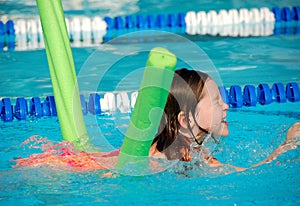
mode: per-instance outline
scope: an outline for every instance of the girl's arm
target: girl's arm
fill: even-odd
[[[234,169],[239,172],[246,170],[248,168],[244,168],[232,165],[224,164],[219,161],[215,158],[211,156],[207,158],[206,157],[205,162],[211,167],[216,167],[225,166],[225,165],[229,167]]]
[[[262,161],[254,165],[250,168],[254,167],[267,163],[269,163],[276,159],[277,157],[286,152],[290,150],[296,149],[297,147],[300,143],[300,122],[296,122],[293,126],[290,127],[286,136],[286,140],[275,149],[267,158]],[[215,158],[211,156],[206,156],[205,160],[208,165],[212,167],[224,166],[224,164],[220,162]],[[242,171],[246,170],[248,168],[244,168],[231,165],[226,165],[234,169],[239,172]]]
[[[277,157],[286,152],[290,150],[296,149],[297,147],[300,143],[299,139],[300,137],[300,122],[296,122],[293,126],[290,127],[286,136],[286,140],[275,149],[267,158],[260,162],[252,166],[254,167],[267,163],[269,163],[276,159]]]

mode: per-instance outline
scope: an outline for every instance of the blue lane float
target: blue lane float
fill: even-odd
[[[84,94],[83,96],[81,93],[80,98],[81,104],[83,115],[87,115],[88,111],[87,102],[85,100]]]
[[[289,7],[284,7],[280,9],[281,8],[276,7],[272,8],[272,12],[274,13],[275,18],[277,22],[283,21],[287,22],[288,21],[294,21],[292,20],[299,21],[300,19],[299,20],[300,14],[300,8],[299,6],[295,6],[294,8],[293,6],[291,10]]]
[[[28,109],[27,102],[24,97],[20,97],[16,99],[16,104],[14,108],[14,116],[19,120],[26,120],[26,118],[28,114]]]
[[[6,23],[6,34],[10,35],[14,35],[15,34],[14,23],[12,20],[8,20]]]
[[[44,116],[43,112],[42,107],[41,101],[39,97],[34,97],[30,100],[29,105],[30,111],[30,115],[32,116],[39,117],[37,118]]]
[[[257,102],[257,99],[256,90],[255,86],[251,85],[247,85],[244,87],[243,96],[243,104],[246,106],[256,106]]]
[[[1,20],[0,22],[0,36],[4,36],[6,32],[5,31],[5,27],[3,22]]]
[[[10,98],[3,98],[1,102],[1,119],[6,122],[9,122],[13,120],[13,109],[11,103]]]
[[[273,84],[271,91],[272,89],[272,95],[273,101],[275,101],[279,103],[283,103],[286,102],[286,96],[290,96],[290,95],[285,93],[284,85],[281,83],[277,83]],[[288,88],[288,85],[287,86]]]
[[[279,103],[294,102],[300,102],[300,92],[298,84],[295,82],[286,83],[285,87],[283,83],[274,83],[270,88],[268,84],[261,83],[256,87],[253,85],[245,85],[243,88],[238,85],[234,85],[228,88],[223,87],[219,87],[220,93],[224,102],[228,104],[231,108],[254,107],[258,104],[263,105],[267,105],[275,102]],[[26,120],[28,116],[37,118],[58,116],[57,115],[55,100],[53,96],[47,96],[46,98],[34,97],[28,100],[23,97],[19,97],[14,100],[6,97],[1,99],[0,103],[1,119],[5,122],[11,122],[14,118],[18,120]],[[115,112],[117,108],[121,111],[130,113],[134,106],[137,95],[136,96],[137,91],[133,91],[130,98],[126,92],[114,93],[109,92],[104,94],[93,93],[89,95],[87,102],[85,96],[81,94],[80,98],[83,115],[87,115],[89,113],[95,115],[100,115],[106,112]],[[118,103],[117,101],[123,101],[124,99],[129,101]],[[118,108],[118,105],[123,105],[124,108]],[[124,98],[118,98],[121,94]],[[12,102],[16,102],[13,105]]]
[[[292,83],[288,83],[286,87],[286,93],[287,99],[291,102],[296,102],[300,101],[300,93],[298,85],[296,82],[290,82]]]
[[[98,115],[96,114],[101,114],[100,98],[100,95],[96,93],[94,94],[90,94],[88,106],[88,110],[91,114]]]

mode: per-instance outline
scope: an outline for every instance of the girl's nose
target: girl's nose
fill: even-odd
[[[225,111],[229,109],[229,105],[223,102],[223,110],[225,110]]]

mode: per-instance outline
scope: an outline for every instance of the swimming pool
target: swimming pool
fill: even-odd
[[[168,205],[174,204],[209,205],[253,205],[257,204],[294,205],[299,204],[299,148],[284,154],[274,162],[239,173],[225,174],[221,171],[195,167],[194,169],[185,170],[189,165],[179,163],[161,173],[142,177],[124,176],[113,179],[101,178],[102,171],[86,172],[72,172],[57,168],[21,168],[13,169],[14,159],[20,156],[24,157],[41,151],[21,144],[32,135],[37,134],[55,142],[62,140],[56,117],[45,117],[39,118],[31,117],[24,121],[1,122],[1,169],[0,173],[1,201],[2,205],[19,204],[25,205],[44,204],[50,205],[69,204],[97,205],[102,204],[125,204]],[[299,36],[295,35],[274,36],[242,38],[234,37],[217,37],[207,36],[194,41],[208,56],[216,68],[224,86],[238,85],[243,86],[249,84],[257,85],[263,83],[272,84],[278,82],[285,84],[289,82],[299,82],[300,75],[299,64],[300,51]],[[221,162],[248,167],[260,161],[269,154],[284,140],[286,131],[292,124],[300,119],[300,103],[285,102],[253,107],[231,108],[227,114],[231,132],[229,136],[222,139],[215,149],[214,154]],[[29,98],[36,96],[43,98],[53,94],[46,57],[44,50],[32,50],[28,51],[9,51],[0,53],[1,71],[1,97],[8,97],[12,99],[23,96]],[[145,63],[145,53],[140,51],[139,55],[128,56],[115,64],[106,72],[97,89],[101,92],[134,91],[138,89],[142,74],[141,68]],[[95,145],[103,148],[102,136],[115,148],[120,148],[130,117],[130,112],[122,113],[118,111],[96,116],[89,114],[84,117],[91,133],[97,131],[92,140]],[[145,14],[151,13],[157,14],[160,7],[165,12],[178,12],[176,6],[169,1],[129,2],[113,9],[86,0],[82,7],[67,9],[67,14],[93,14],[97,12],[104,15],[122,15],[125,10],[132,14],[138,13]],[[192,2],[185,4],[179,12],[185,12],[198,7],[204,10],[252,7],[295,6],[297,2],[289,2],[271,3],[262,1],[242,3],[233,1],[229,3],[218,1],[212,5],[207,1],[196,3]],[[97,56],[96,47],[72,48],[77,72],[83,74],[89,63],[93,64],[93,58]],[[12,1],[6,1],[5,13],[13,13],[21,8],[24,14],[37,13],[34,6],[22,1],[12,7]],[[125,44],[130,48],[167,44],[163,41],[154,43]],[[175,48],[184,50],[186,47],[180,43],[167,43]],[[111,58],[113,54],[105,51],[106,59]],[[89,81],[90,85],[95,86],[97,82]],[[100,133],[94,128],[100,128]]]

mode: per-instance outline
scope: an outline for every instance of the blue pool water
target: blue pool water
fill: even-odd
[[[11,168],[16,163],[12,160],[20,156],[26,158],[29,154],[38,153],[41,151],[21,144],[32,135],[40,135],[55,143],[62,140],[57,118],[53,117],[33,118],[24,121],[0,122],[0,205],[171,205],[300,205],[299,147],[282,155],[276,161],[238,173],[214,169],[181,163],[177,163],[165,171],[157,174],[139,177],[131,176],[123,176],[116,178],[101,178],[103,171],[85,172],[71,172],[58,168],[43,167],[33,168]],[[289,82],[300,82],[300,36],[275,36],[242,38],[224,37],[206,37],[193,42],[196,46],[204,51],[211,61],[207,63],[215,68],[212,72],[218,74],[224,86],[254,84],[266,83],[270,85],[277,82],[285,84]],[[228,118],[230,133],[228,137],[222,138],[219,144],[213,148],[213,155],[222,162],[243,167],[248,167],[262,160],[284,141],[287,130],[293,123],[300,120],[300,103],[286,102],[254,107],[232,108],[228,111]],[[81,82],[81,92],[88,94],[96,85],[98,92],[117,91],[133,91],[138,90],[147,53],[142,51],[135,55],[127,56],[114,64],[110,69],[102,68],[100,63],[107,59],[111,59],[115,54],[109,50],[103,53],[104,48],[98,52],[96,47],[72,48],[76,68],[79,78],[91,80]],[[43,97],[53,95],[45,50],[13,51],[0,53],[0,97]],[[300,5],[297,1],[270,2],[264,1],[217,1],[213,3],[206,1],[189,2],[181,1],[177,4],[168,0],[162,1],[125,1],[121,4],[105,1],[101,4],[93,1],[64,1],[67,15],[80,14],[91,15],[97,13],[104,15],[146,14],[164,12],[178,12],[178,4],[180,4],[180,12],[184,12],[197,8],[202,10],[240,8],[287,6]],[[96,116],[89,114],[84,118],[93,143],[104,150],[121,147],[130,117],[130,113],[121,113],[118,111]],[[15,15],[22,13],[28,16],[37,14],[35,3],[26,1],[1,1],[0,15],[7,14]],[[166,45],[176,51],[191,52],[188,46],[180,42],[174,43],[166,39],[158,44]],[[154,46],[158,43],[139,43],[141,44],[126,44],[127,48],[142,48]],[[99,80],[92,77],[104,74],[99,84]],[[89,65],[99,65],[95,69]]]

